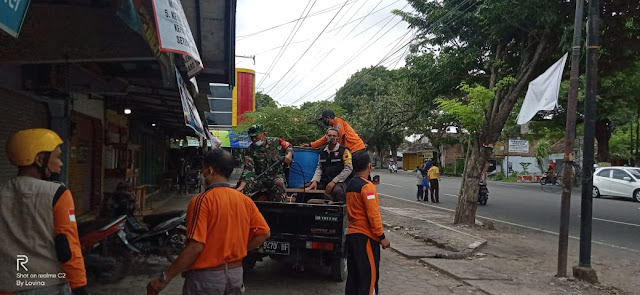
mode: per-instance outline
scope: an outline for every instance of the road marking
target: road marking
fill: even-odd
[[[487,217],[476,215],[476,217],[497,222],[528,229],[558,236],[559,234],[556,232],[528,226],[515,223]],[[596,244],[633,252],[640,253],[640,250],[633,249],[621,246],[619,246],[603,242],[597,241],[592,240],[592,244]],[[419,205],[426,206],[445,211],[455,212],[455,210],[423,203],[418,203]],[[385,194],[379,193],[379,195],[403,201],[411,203],[416,205],[416,202],[402,198]],[[575,240],[580,240],[579,237],[573,236],[568,237]]]
[[[392,184],[386,183],[382,183],[380,184],[387,185],[397,187],[401,187],[402,189],[403,186]]]
[[[458,198],[458,196],[456,195],[451,194],[443,193],[443,195],[450,196]]]
[[[611,220],[604,219],[592,217],[592,219],[602,221],[614,223],[626,225],[638,227],[640,227],[640,225],[639,224],[635,224],[623,222]]]

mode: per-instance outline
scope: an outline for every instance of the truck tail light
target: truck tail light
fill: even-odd
[[[330,242],[317,242],[307,241],[306,244],[306,248],[309,249],[314,249],[321,250],[330,251],[334,250],[334,244]]]

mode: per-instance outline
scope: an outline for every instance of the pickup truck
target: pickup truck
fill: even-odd
[[[346,204],[340,203],[332,203],[328,201],[322,204],[266,202],[256,200],[255,204],[271,228],[271,237],[256,251],[250,252],[244,261],[244,268],[251,268],[264,257],[268,256],[272,259],[293,265],[295,270],[304,270],[304,264],[331,266],[331,278],[337,281],[345,281],[347,276],[347,267],[345,245],[347,222]]]

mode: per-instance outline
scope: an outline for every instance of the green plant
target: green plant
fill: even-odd
[[[523,170],[520,174],[523,175],[529,175],[530,173],[528,171],[528,167],[532,164],[529,162],[520,162],[519,164],[522,166]]]

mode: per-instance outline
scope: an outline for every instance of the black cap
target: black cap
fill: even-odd
[[[321,117],[317,120],[322,120],[327,117],[332,118],[332,119],[335,118],[335,113],[331,110],[324,110],[322,113]]]

